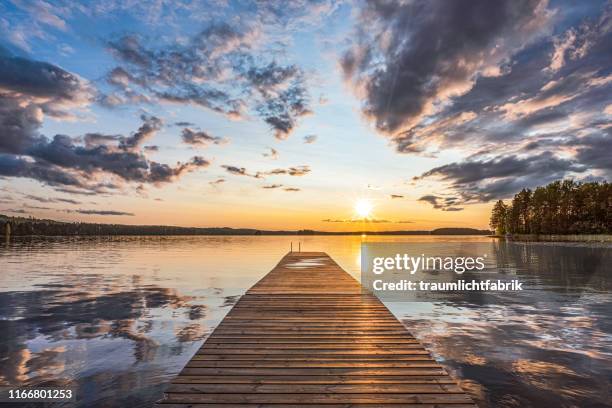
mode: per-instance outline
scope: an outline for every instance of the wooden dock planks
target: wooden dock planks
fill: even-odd
[[[319,252],[294,252],[285,256],[275,268],[244,294],[167,389],[165,398],[157,404],[161,408],[214,407],[362,407],[448,407],[459,408],[476,407],[470,398],[375,296],[362,292],[360,283],[339,267],[327,254]]]

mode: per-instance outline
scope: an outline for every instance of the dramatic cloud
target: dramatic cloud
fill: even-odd
[[[440,209],[443,211],[460,211],[464,208],[456,207],[452,206],[457,200],[457,198],[451,197],[443,198],[438,196],[430,195],[426,195],[419,198],[418,201],[422,201],[430,204],[436,209]]]
[[[612,40],[611,7],[600,3],[585,4],[579,20],[570,12],[551,9],[545,0],[507,0],[493,3],[484,0],[451,2],[418,0],[409,2],[372,0],[365,3],[360,18],[361,24],[352,46],[341,59],[341,66],[347,80],[361,99],[364,116],[373,122],[377,130],[388,137],[400,153],[434,156],[444,149],[454,149],[464,153],[465,159],[426,171],[414,180],[436,178],[448,184],[449,191],[457,197],[457,205],[507,197],[524,187],[534,187],[565,176],[578,177],[588,171],[597,176],[610,176],[609,162],[603,153],[609,146],[609,117],[605,114],[612,92],[612,55],[608,47]],[[447,210],[460,208],[428,194],[424,200],[437,208]]]
[[[160,130],[163,124],[161,119],[153,116],[149,117],[143,115],[141,117],[143,124],[131,136],[123,138],[119,137],[119,148],[129,152],[135,152],[139,150],[144,142],[154,136],[156,132]]]
[[[297,119],[311,113],[308,107],[308,97],[304,82],[303,73],[294,65],[285,67],[279,66],[275,61],[263,67],[252,67],[246,71],[245,76],[250,86],[256,90],[263,100],[257,107],[258,114],[275,130],[275,136],[279,139],[285,139],[295,127]]]
[[[211,164],[201,156],[173,158],[187,149],[175,149],[162,134],[162,128],[178,134],[189,151],[223,143],[214,129],[229,129],[240,151],[261,145],[260,126],[246,123],[259,120],[278,140],[289,137],[316,105],[327,104],[326,95],[336,87],[336,76],[327,74],[330,56],[335,54],[345,83],[358,100],[363,117],[401,155],[421,155],[416,167],[437,158],[436,164],[419,169],[414,181],[424,203],[445,211],[458,211],[468,204],[508,197],[523,187],[533,187],[565,176],[580,180],[612,178],[610,119],[612,104],[611,2],[603,0],[572,5],[544,0],[365,0],[349,4],[324,0],[269,1],[248,3],[231,1],[208,3],[160,0],[153,5],[96,0],[86,6],[63,0],[54,3],[17,1],[0,8],[0,32],[16,53],[0,48],[0,178],[24,177],[49,185],[56,191],[82,197],[133,192],[144,195],[150,185],[163,185]],[[224,165],[214,177],[235,175],[260,180],[255,187],[294,191],[292,176],[310,175],[309,166],[284,167],[277,162],[259,163],[258,158],[277,159],[278,150],[258,148],[248,160],[227,151],[219,163],[240,163],[240,167]],[[97,32],[107,52],[94,57],[101,67],[78,68],[90,81],[61,67],[26,55],[40,55],[71,67],[70,57],[97,51],[74,37],[74,27],[85,27],[91,20],[112,28],[112,38]],[[332,151],[348,154],[346,135],[360,135],[359,123],[327,123]],[[300,132],[298,143],[317,143],[317,135]],[[332,95],[331,102],[347,107],[354,104]],[[201,182],[218,185],[227,179],[209,177]],[[328,114],[338,112],[335,105],[320,108]],[[30,198],[24,205],[39,204],[46,202]],[[193,107],[211,111],[199,116]],[[402,199],[401,194],[386,194],[391,199]],[[333,22],[325,18],[340,10]],[[324,33],[324,41],[318,41],[316,33]],[[308,129],[322,129],[318,122]],[[165,165],[162,157],[174,157]],[[288,157],[301,153],[287,150]]]
[[[265,185],[261,187],[264,189],[276,189],[281,188],[284,186],[281,184],[271,184],[269,185]]]
[[[26,103],[35,103],[43,113],[59,118],[70,117],[70,113],[65,110],[87,104],[92,96],[92,91],[87,82],[77,76],[51,64],[15,56],[0,47],[0,88],[3,98],[9,98],[19,100],[22,105]]]
[[[12,128],[14,139],[10,136],[0,138],[0,176],[32,178],[52,186],[68,186],[91,190],[106,186],[114,186],[108,180],[159,184],[172,181],[184,173],[208,166],[208,162],[200,157],[195,157],[186,163],[179,163],[174,167],[148,160],[144,154],[138,150],[141,143],[157,129],[157,119],[148,118],[143,125],[131,136],[119,138],[116,144],[81,145],[68,136],[57,135],[50,139],[35,132],[40,124],[38,120],[29,127],[19,128],[20,134]],[[10,128],[11,117],[5,117],[1,111],[2,124]],[[16,112],[27,114],[20,110]]]
[[[100,179],[106,176],[115,177],[122,181],[159,184],[174,181],[183,174],[210,165],[208,161],[197,155],[185,163],[178,163],[174,167],[147,159],[143,153],[137,151],[143,127],[149,129],[146,124],[131,136],[119,140],[119,145],[99,145],[89,148],[75,143],[71,138],[57,134],[51,141],[43,137],[24,152],[31,159],[25,159],[19,156],[0,154],[0,175],[33,178],[53,186],[64,185],[85,188],[94,188],[100,185]]]
[[[78,188],[87,191],[119,188],[122,182],[134,182],[159,184],[173,181],[185,173],[209,165],[209,161],[197,156],[184,163],[178,163],[173,167],[147,159],[142,148],[143,143],[153,137],[162,128],[162,120],[153,116],[142,116],[142,125],[134,132],[128,136],[91,133],[75,138],[59,134],[50,139],[38,132],[45,115],[60,119],[70,118],[78,109],[88,105],[92,94],[88,84],[76,76],[50,64],[13,56],[0,49],[0,176],[31,178],[52,186]]]
[[[226,23],[210,24],[186,42],[157,47],[146,45],[144,39],[135,35],[127,35],[108,42],[108,48],[123,65],[115,68],[108,73],[107,81],[115,90],[112,94],[102,97],[101,102],[109,106],[138,102],[148,103],[156,101],[197,105],[234,119],[246,118],[250,110],[258,114],[272,129],[277,138],[284,139],[293,131],[299,118],[310,113],[309,100],[304,73],[295,65],[281,65],[276,61],[257,54],[258,42],[263,33],[258,26],[233,26]]]
[[[341,63],[345,75],[365,97],[363,108],[364,114],[373,120],[380,131],[391,134],[410,129],[421,121],[424,117],[435,113],[438,105],[469,91],[478,75],[491,76],[500,75],[509,57],[546,28],[550,16],[544,0],[506,0],[494,3],[486,0],[471,0],[447,2],[440,0],[419,0],[410,2],[396,1],[368,1],[362,12],[361,19],[361,31],[357,37],[358,41],[344,56]]]
[[[562,178],[570,172],[581,173],[588,169],[572,160],[557,157],[549,152],[544,152],[537,155],[524,157],[510,156],[498,156],[488,160],[470,160],[437,167],[426,172],[416,179],[434,177],[451,183],[451,187],[461,195],[460,199],[454,198],[452,202],[438,202],[439,197],[429,195],[419,199],[428,202],[436,208],[444,209],[455,203],[482,202],[500,198],[504,198],[523,188],[532,188]]]
[[[548,69],[552,71],[558,71],[565,65],[567,60],[574,61],[582,58],[586,56],[589,50],[594,44],[603,31],[610,28],[604,26],[610,23],[602,19],[599,24],[584,24],[578,27],[571,27],[561,35],[554,38],[554,49]]]
[[[286,187],[282,190],[289,192],[297,192],[301,191],[301,189],[293,187]]]
[[[612,160],[611,156],[612,148],[612,128],[608,127],[607,134],[597,135],[591,135],[569,141],[568,145],[576,148],[576,159],[579,163],[583,163],[591,169],[600,169],[607,177],[612,178]]]
[[[22,177],[34,179],[53,186],[66,185],[70,186],[85,187],[85,182],[77,175],[75,175],[57,166],[43,162],[32,161],[24,159],[20,156],[5,154],[0,154],[0,176],[9,177]]]
[[[180,162],[174,167],[151,161],[149,163],[149,173],[143,181],[155,183],[154,184],[171,182],[175,180],[185,173],[191,172],[201,168],[208,167],[211,163],[200,156],[193,156],[188,162],[182,163]]]
[[[222,144],[227,142],[226,139],[219,137],[214,137],[203,131],[196,131],[189,128],[184,128],[181,133],[181,137],[184,143],[189,144],[195,146],[207,146],[210,144]]]
[[[39,141],[38,129],[41,125],[45,115],[60,119],[73,118],[75,113],[88,104],[92,96],[92,91],[88,84],[77,76],[50,64],[14,56],[0,47],[0,153],[22,154],[30,146]]]

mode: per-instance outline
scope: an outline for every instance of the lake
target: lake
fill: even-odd
[[[39,386],[68,386],[76,388],[79,407],[148,407],[162,396],[165,386],[177,374],[245,290],[262,278],[299,239],[304,251],[325,251],[358,280],[360,275],[360,248],[362,242],[480,242],[487,246],[502,273],[516,275],[529,288],[518,296],[503,296],[494,301],[446,299],[418,302],[385,302],[390,309],[483,407],[611,407],[612,363],[612,247],[601,244],[501,243],[485,237],[406,236],[218,237],[16,238],[0,247],[0,385]]]

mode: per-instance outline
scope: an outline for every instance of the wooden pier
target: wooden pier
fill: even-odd
[[[476,407],[471,399],[376,297],[362,292],[360,283],[339,267],[327,254],[320,252],[291,252],[285,256],[275,268],[245,293],[167,389],[165,398],[159,402],[159,408],[214,407],[361,407],[448,407],[459,408]]]

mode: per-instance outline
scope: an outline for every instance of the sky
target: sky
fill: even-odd
[[[402,0],[338,2],[324,0],[268,1],[95,0],[86,2],[71,1],[12,0],[0,2],[0,213],[71,221],[283,229],[351,230],[418,230],[446,227],[487,228],[493,201],[511,198],[516,192],[563,178],[585,181],[609,181],[612,174],[612,141],[610,121],[612,113],[612,3],[604,1],[486,0]]]

